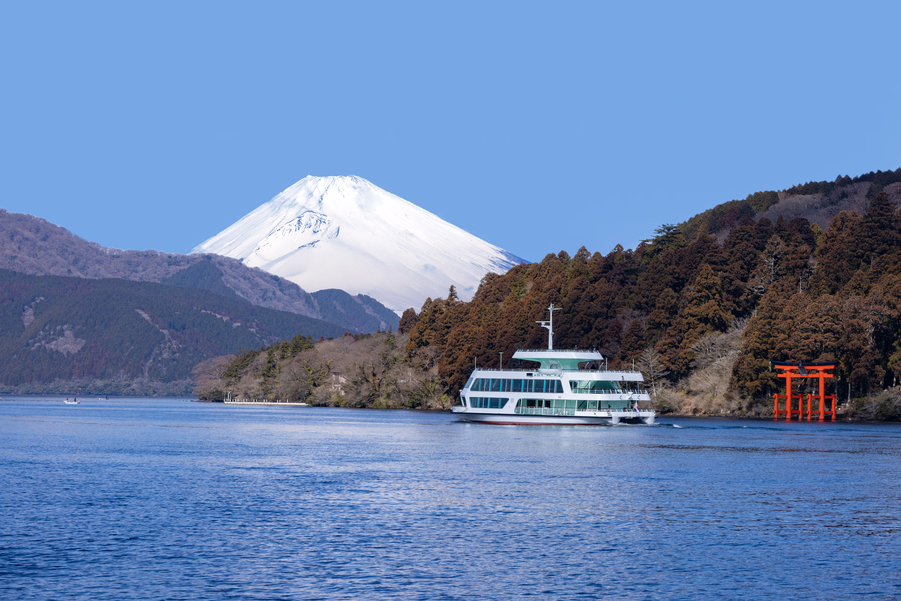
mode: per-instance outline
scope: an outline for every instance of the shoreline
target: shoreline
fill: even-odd
[[[401,410],[423,412],[436,412],[449,413],[451,409],[437,409],[398,407],[394,408],[382,407],[330,407],[326,405],[316,405],[300,402],[248,400],[235,401],[217,400],[203,400],[195,398],[187,398],[175,396],[114,396],[108,399],[100,399],[87,395],[81,398],[86,402],[97,401],[111,402],[144,399],[179,400],[184,402],[207,403],[220,403],[225,405],[246,406],[270,406],[355,409],[366,410],[372,409],[379,410]],[[899,423],[899,420],[884,420],[864,419],[848,416],[842,416],[835,420],[797,420],[775,419],[771,416],[732,414],[716,414],[710,413],[696,414],[677,412],[657,413],[658,419],[676,418],[695,419],[720,419],[743,420],[804,423],[863,423],[884,424]],[[0,397],[0,402],[24,401],[29,402],[62,402],[68,395],[44,395],[40,394],[30,395],[19,394]],[[9,398],[13,396],[18,398]]]
[[[221,401],[208,401],[211,402],[220,402],[226,405],[243,405],[248,406],[252,405],[275,406],[311,407],[311,405],[301,402],[276,401],[246,400],[225,400]]]

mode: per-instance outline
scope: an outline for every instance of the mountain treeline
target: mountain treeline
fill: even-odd
[[[120,279],[159,283],[186,288],[197,288],[266,308],[295,313],[334,324],[343,331],[365,333],[396,328],[399,318],[377,300],[365,295],[352,295],[340,290],[324,290],[309,294],[291,281],[245,265],[241,261],[217,255],[183,255],[153,251],[135,251],[106,248],[75,236],[63,228],[31,215],[10,213],[0,208],[0,268],[31,275],[53,275],[97,279]]]
[[[204,359],[289,339],[299,332],[315,337],[342,336],[343,330],[335,325],[293,313],[271,310],[203,290],[116,279],[87,279],[57,276],[32,276],[0,269],[0,387],[21,392],[72,392],[70,382],[81,382],[89,392],[114,394],[135,389],[131,383],[137,380],[159,384],[139,388],[145,392],[190,392],[191,368]],[[182,387],[167,386],[178,381]]]
[[[700,234],[710,234],[723,238],[744,216],[758,218],[765,216],[774,222],[780,215],[787,220],[800,216],[823,229],[827,228],[834,217],[843,210],[863,213],[876,193],[901,181],[901,168],[894,171],[877,171],[852,178],[846,175],[837,177],[833,182],[822,181],[800,184],[779,192],[773,191],[756,192],[743,200],[735,200],[720,204],[691,218],[679,226],[680,231],[689,241]]]
[[[411,331],[407,348],[410,357],[431,348],[437,356],[438,373],[454,395],[462,387],[475,362],[482,366],[511,365],[512,354],[519,348],[547,348],[546,331],[534,322],[547,319],[547,307],[552,303],[564,309],[554,315],[555,348],[598,348],[612,367],[639,367],[652,384],[663,383],[658,401],[662,409],[739,413],[766,413],[778,383],[769,361],[837,362],[837,380],[833,386],[843,400],[852,399],[894,387],[901,372],[901,217],[893,200],[901,195],[901,169],[857,178],[805,184],[789,191],[756,193],[744,201],[732,201],[678,226],[661,225],[654,238],[629,251],[617,245],[607,256],[581,248],[574,254],[551,254],[538,263],[517,266],[504,275],[486,274],[472,302],[460,302],[452,288],[447,299],[428,299],[417,316],[409,310],[400,323]],[[797,210],[799,193],[816,195],[802,200],[813,208],[840,197],[849,198],[858,194],[869,200],[866,212],[840,211],[825,228],[804,218],[761,217],[783,204]],[[882,416],[901,415],[901,404],[892,400]]]
[[[409,338],[403,333],[390,331],[361,335],[346,334],[339,338],[314,342],[311,337],[298,336],[291,340],[256,350],[248,350],[232,356],[218,357],[201,363],[194,371],[195,390],[199,399],[218,400],[228,398],[265,400],[272,399],[326,406],[381,408],[406,408],[447,409],[450,405],[450,399],[437,372],[435,357],[429,350],[408,355],[405,350]]]

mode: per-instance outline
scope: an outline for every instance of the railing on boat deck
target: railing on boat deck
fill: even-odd
[[[515,410],[515,414],[528,415],[540,415],[563,416],[575,416],[575,409],[557,408],[539,408],[517,407]]]
[[[637,370],[628,370],[606,369],[601,368],[595,369],[574,369],[556,368],[551,371],[557,372],[558,371],[565,373],[611,373],[634,374],[642,374]],[[476,368],[478,371],[491,372],[539,372],[539,367],[532,367],[498,368],[482,367],[480,366]],[[548,374],[540,374],[543,376]]]
[[[578,411],[574,408],[558,408],[536,407],[515,407],[514,414],[527,415],[571,416],[575,416]],[[645,401],[645,407],[641,407],[637,410],[631,407],[606,408],[590,409],[582,409],[578,410],[579,414],[599,412],[624,415],[629,416],[638,416],[640,412],[645,412],[652,411],[649,402]]]
[[[526,415],[570,416],[576,416],[576,409],[534,408],[515,408],[515,414]],[[612,409],[610,413],[628,416],[639,416],[640,412],[645,412],[652,411],[648,408],[637,411],[626,409]],[[604,409],[603,413],[608,413]]]

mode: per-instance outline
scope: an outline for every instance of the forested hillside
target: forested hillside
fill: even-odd
[[[227,394],[240,399],[273,399],[327,406],[380,408],[405,408],[448,409],[451,401],[438,375],[434,356],[427,351],[410,356],[404,351],[408,338],[402,333],[382,332],[369,335],[345,335],[340,338],[313,343],[312,339],[300,337],[258,350],[248,350],[236,355],[213,358],[198,365],[194,372],[197,398],[213,400],[226,398]]]
[[[204,359],[293,338],[298,333],[317,337],[337,337],[343,334],[341,327],[297,314],[266,309],[203,290],[116,279],[87,279],[52,276],[31,276],[0,269],[0,388],[8,390],[70,392],[74,382],[83,382],[86,391],[112,393],[134,390],[133,382],[141,380],[144,392],[190,391],[191,368]],[[54,381],[70,382],[59,390]]]
[[[271,309],[290,312],[334,323],[344,331],[371,333],[397,326],[398,317],[377,301],[364,295],[353,296],[341,290],[330,290],[309,294],[293,283],[255,268],[249,268],[237,260],[215,255],[185,255],[152,251],[123,250],[108,248],[86,241],[47,221],[30,215],[10,213],[0,208],[0,268],[32,275],[56,275],[95,279],[118,278],[135,281],[163,283],[173,286],[202,289]]]
[[[714,211],[677,226],[661,226],[655,238],[630,251],[617,246],[607,256],[581,248],[572,257],[564,251],[531,265],[520,265],[502,276],[488,273],[471,303],[460,302],[452,292],[447,299],[428,300],[417,317],[406,313],[400,324],[411,329],[407,351],[412,355],[430,347],[437,353],[439,374],[454,394],[464,383],[475,358],[480,365],[496,365],[501,351],[508,359],[518,348],[545,348],[547,333],[534,322],[545,319],[551,302],[564,309],[554,319],[556,348],[598,348],[613,366],[631,366],[633,361],[650,378],[668,383],[658,400],[663,409],[711,412],[764,412],[777,383],[768,360],[838,362],[837,391],[845,400],[894,386],[901,371],[901,224],[896,205],[901,193],[901,169],[890,172],[804,185],[790,191],[759,193],[729,206],[737,211]],[[803,217],[768,219],[776,205],[784,203],[798,209],[801,193],[808,193],[808,208],[815,212],[823,207],[823,199],[861,196],[866,199],[866,213],[840,211],[825,229]]]
[[[517,366],[511,357],[518,348],[546,348],[547,334],[535,321],[545,320],[550,303],[564,309],[554,316],[555,348],[598,349],[613,368],[634,366],[644,372],[659,410],[689,413],[764,415],[771,411],[771,394],[778,385],[769,361],[838,362],[836,389],[843,401],[843,417],[901,419],[901,392],[894,387],[901,372],[901,216],[896,211],[901,195],[901,169],[891,172],[805,184],[782,192],[760,192],[714,209],[678,225],[662,225],[654,238],[629,251],[617,245],[607,256],[581,248],[574,254],[551,254],[538,263],[516,266],[504,275],[486,274],[472,302],[460,302],[452,287],[446,299],[428,299],[418,314],[410,308],[400,320],[398,339],[344,337],[292,354],[284,344],[202,364],[198,393],[211,398],[227,394],[305,400],[312,403],[363,406],[445,406],[465,382],[476,360],[480,366],[497,366],[502,352],[505,366]],[[838,210],[825,227],[798,214],[820,217],[840,206],[855,206],[861,210]]]

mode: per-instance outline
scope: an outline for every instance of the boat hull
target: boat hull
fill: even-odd
[[[467,422],[500,425],[579,425],[588,426],[626,424],[653,424],[655,416],[652,412],[628,412],[610,415],[578,416],[513,414],[509,413],[490,413],[454,411],[459,420]]]

